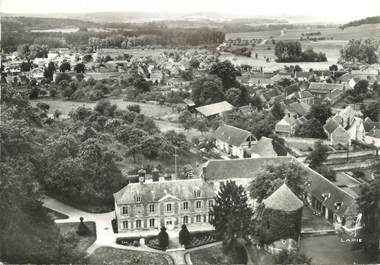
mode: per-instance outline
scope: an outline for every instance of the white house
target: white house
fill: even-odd
[[[245,151],[251,148],[253,144],[257,143],[257,139],[248,131],[235,127],[228,125],[224,124],[216,129],[214,133],[214,137],[216,140],[216,146],[219,150],[236,157],[243,158],[245,157]]]

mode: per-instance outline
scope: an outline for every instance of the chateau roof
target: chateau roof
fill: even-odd
[[[201,198],[215,197],[215,192],[212,184],[206,183],[203,179],[197,178],[199,179],[174,180],[154,182],[136,183],[130,183],[119,191],[113,194],[116,204],[134,204],[136,196],[141,196],[141,203],[157,202],[169,197],[184,200],[194,199],[194,191],[199,190],[201,191]]]
[[[280,156],[282,157],[253,158],[243,159],[221,160],[209,160],[203,168],[203,176],[206,181],[219,180],[227,180],[233,178],[255,178],[258,173],[266,168],[267,166],[282,163],[290,163],[293,159],[290,157]]]
[[[267,198],[263,200],[263,202],[266,208],[269,208],[277,210],[288,211],[294,211],[299,209],[303,207],[303,202],[292,192],[288,186],[284,183],[283,185],[274,192]]]

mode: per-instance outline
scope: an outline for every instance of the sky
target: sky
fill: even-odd
[[[1,5],[0,8],[1,12],[10,13],[31,13],[35,14],[50,13],[79,13],[94,12],[117,11],[139,11],[158,12],[181,13],[206,12],[214,12],[226,14],[246,16],[273,16],[277,15],[310,16],[332,18],[339,20],[349,20],[371,16],[380,15],[380,0],[231,0],[136,0],[0,0]]]

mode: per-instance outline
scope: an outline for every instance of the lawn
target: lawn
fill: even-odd
[[[213,246],[211,247],[193,251],[190,252],[190,257],[192,261],[193,264],[211,265],[212,264],[233,264],[233,260],[229,257],[224,254],[223,252],[222,245],[216,245],[218,246]]]
[[[63,237],[67,237],[71,235],[74,235],[74,240],[78,240],[76,245],[75,248],[78,252],[83,253],[95,242],[96,238],[96,226],[94,222],[84,222],[87,227],[89,228],[90,232],[91,233],[87,236],[80,236],[76,233],[78,229],[79,222],[76,222],[72,223],[60,223],[56,225],[60,228],[60,232]]]
[[[372,260],[364,254],[362,250],[355,250],[351,249],[352,243],[341,242],[341,239],[336,235],[330,235],[326,236],[307,237],[301,238],[300,247],[300,251],[306,255],[307,257],[312,258],[312,264],[367,264],[375,261]]]
[[[170,265],[175,264],[169,255],[163,254],[148,252],[135,251],[123,249],[119,249],[106,247],[102,247],[97,249],[90,255],[86,261],[86,263],[91,264],[107,264],[130,265]]]

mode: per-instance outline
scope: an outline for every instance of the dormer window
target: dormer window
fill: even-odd
[[[197,198],[198,198],[202,195],[201,194],[200,190],[195,190],[194,192],[194,196]]]
[[[139,203],[141,202],[141,196],[137,195],[139,196],[136,196],[136,202]]]

